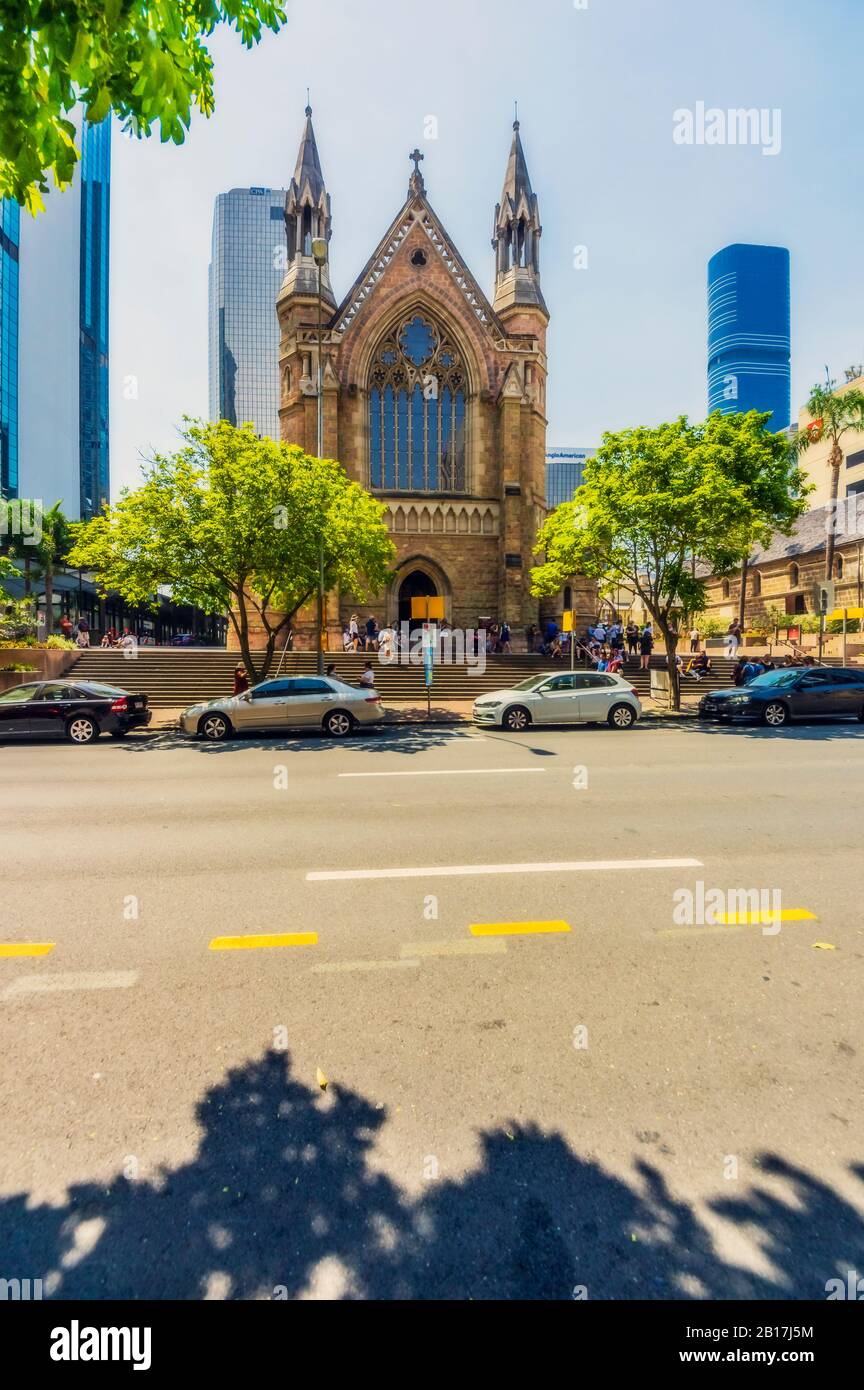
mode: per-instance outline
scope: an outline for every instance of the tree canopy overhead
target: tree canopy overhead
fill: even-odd
[[[310,457],[299,448],[256,437],[252,426],[187,421],[183,433],[186,446],[174,455],[157,455],[147,467],[144,484],[88,523],[79,524],[69,564],[94,571],[102,590],[114,589],[132,603],[151,603],[159,586],[169,586],[176,601],[195,605],[210,613],[228,613],[250,675],[263,680],[294,617],[317,594],[320,541],[323,535],[325,590],[341,587],[361,599],[378,591],[385,585],[395,551],[383,519],[384,507],[347,476],[338,462]],[[265,638],[264,650],[251,650],[256,628]]]
[[[162,141],[183,142],[195,106],[206,117],[214,110],[213,61],[206,42],[220,23],[234,28],[247,48],[258,42],[265,28],[276,32],[286,21],[284,7],[273,0],[50,0],[0,0],[0,195],[14,198],[33,213],[41,210],[50,172],[60,188],[70,182],[77,160],[76,131],[68,115],[80,101],[91,124],[103,120],[112,110],[133,134],[146,137],[158,124]]]
[[[695,560],[703,560],[714,574],[725,574],[740,566],[757,542],[767,542],[774,530],[788,531],[805,508],[806,482],[791,456],[786,436],[766,432],[769,414],[717,414],[700,424],[691,424],[685,417],[659,426],[605,434],[598,453],[586,463],[584,484],[571,501],[556,509],[539,533],[538,548],[546,557],[532,572],[532,592],[539,596],[555,594],[577,573],[597,580],[603,592],[624,586],[639,596],[663,638],[670,661],[675,705],[680,700],[674,660],[679,614],[699,611],[705,603],[705,585],[696,572]]]

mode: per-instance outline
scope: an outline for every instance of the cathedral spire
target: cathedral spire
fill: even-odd
[[[307,293],[317,285],[317,272],[312,254],[312,242],[318,238],[329,242],[332,234],[331,203],[324,179],[312,119],[312,108],[308,103],[305,109],[305,124],[299,147],[294,173],[287,190],[285,209],[288,272],[286,278],[296,293]],[[335,301],[329,281],[329,268],[325,266],[322,278],[323,297],[335,307]]]
[[[520,132],[518,115],[513,124],[513,134],[500,201],[496,207],[492,245],[496,253],[496,289],[494,305],[496,311],[518,305],[545,307],[540,286],[540,238],[542,234],[538,200],[532,188]]]
[[[292,185],[302,193],[307,184],[313,201],[317,202],[326,191],[312,120],[312,108],[308,104],[305,110],[306,123],[300,145]]]

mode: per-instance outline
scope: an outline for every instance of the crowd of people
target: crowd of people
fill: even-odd
[[[342,645],[345,653],[380,654],[390,660],[396,659],[403,648],[410,650],[411,636],[404,624],[394,625],[387,623],[381,625],[373,614],[362,620],[354,613],[349,620],[343,624]],[[479,626],[474,632],[474,655],[478,654],[482,647],[488,654],[512,655],[512,634],[509,624],[492,622],[486,627]],[[445,621],[439,625],[440,636],[445,639],[454,631],[449,622]]]
[[[537,652],[551,660],[566,660],[573,654],[579,661],[592,669],[617,673],[623,668],[626,656],[639,657],[642,670],[648,670],[655,645],[653,625],[649,623],[640,626],[631,621],[626,625],[616,616],[608,623],[600,617],[580,635],[561,631],[554,620],[547,621],[541,634],[533,626],[526,629],[526,645],[529,653]]]

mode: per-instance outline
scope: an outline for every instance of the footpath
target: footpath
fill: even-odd
[[[387,701],[386,709],[386,725],[408,724],[413,726],[430,725],[472,726],[473,699],[440,701],[433,703],[430,714],[425,706],[410,702]],[[690,721],[697,718],[698,705],[702,692],[682,696],[682,709],[677,712],[671,711],[662,704],[649,699],[643,700],[643,711],[642,722],[650,723]],[[160,731],[177,728],[181,709],[155,709],[150,731]]]

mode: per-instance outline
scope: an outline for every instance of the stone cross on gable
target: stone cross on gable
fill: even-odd
[[[412,192],[425,192],[425,187],[424,181],[420,170],[420,163],[425,159],[425,155],[417,148],[408,156],[414,162],[414,170],[410,178],[409,186]]]

